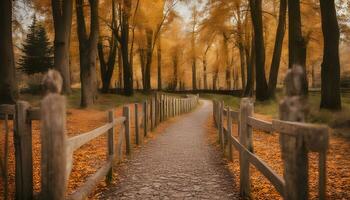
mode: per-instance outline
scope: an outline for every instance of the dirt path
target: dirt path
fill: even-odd
[[[233,179],[225,165],[221,156],[221,153],[208,143],[205,127],[212,110],[212,104],[208,101],[203,101],[203,104],[195,111],[182,117],[165,129],[163,133],[147,144],[126,163],[120,166],[120,178],[116,188],[110,188],[98,197],[102,199],[238,199],[238,195],[233,193],[234,183]]]

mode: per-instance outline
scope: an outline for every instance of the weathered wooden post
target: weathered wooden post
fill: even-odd
[[[160,97],[160,124],[163,120],[163,94],[161,94]]]
[[[284,164],[284,176],[285,182],[284,199],[289,200],[299,200],[308,199],[308,158],[306,146],[305,146],[303,133],[299,132],[292,135],[284,134],[280,134],[280,138],[282,157]],[[301,122],[305,121],[307,111],[306,98],[303,93],[303,81],[305,75],[302,68],[299,66],[294,65],[293,68],[288,70],[285,80],[286,92],[286,97],[281,101],[279,109],[280,120]]]
[[[123,115],[125,118],[124,124],[125,130],[124,129],[125,133],[126,149],[126,154],[129,155],[131,154],[131,146],[130,129],[130,110],[128,106],[124,106],[123,109]]]
[[[135,143],[138,145],[142,144],[141,143],[141,139],[139,133],[139,120],[138,109],[138,105],[139,104],[135,103]]]
[[[250,151],[252,151],[252,128],[248,125],[247,121],[249,116],[252,116],[254,106],[252,101],[248,98],[242,98],[240,105],[240,128],[239,141],[244,147]],[[240,154],[239,160],[240,166],[240,193],[243,198],[249,198],[250,196],[250,178],[249,161],[245,151],[241,151]]]
[[[153,130],[153,118],[154,108],[153,101],[153,97],[151,97],[150,100],[150,109],[149,107],[150,112],[149,110],[150,114],[149,113],[150,117],[149,115],[150,120],[149,118],[150,123],[149,121],[150,125],[150,130]]]
[[[147,103],[147,99],[143,104],[143,114],[144,116],[143,120],[144,136],[145,137],[147,136],[148,126],[148,122],[147,124],[148,120],[148,114]]]
[[[158,93],[155,93],[154,96],[154,123],[155,121],[154,126],[157,127],[158,125],[158,120],[159,112],[158,114],[159,109],[158,102]]]
[[[167,120],[168,116],[168,97],[166,94],[164,97],[164,120]]]
[[[232,133],[232,120],[230,107],[228,105],[227,112],[227,139],[228,153],[228,157],[229,161],[233,161],[232,146],[232,139],[231,141]]]
[[[41,155],[41,190],[40,199],[60,200],[64,199],[67,186],[67,176],[66,172],[67,168],[67,153],[66,143],[67,137],[65,132],[66,128],[66,101],[65,97],[60,95],[62,87],[62,79],[58,71],[50,70],[43,78],[43,87],[45,91],[45,96],[41,102],[41,142],[42,146]]]
[[[15,199],[21,199],[28,200],[33,198],[33,174],[32,143],[32,125],[31,121],[28,117],[27,112],[30,107],[29,102],[19,101],[16,103],[15,126],[14,133],[15,155],[15,163],[16,168],[15,177],[16,188]]]
[[[223,127],[223,109],[224,105],[223,105],[224,103],[223,102],[219,102],[219,133],[218,131],[219,135],[219,143],[221,146],[222,148],[222,143],[223,143],[222,139]]]
[[[215,126],[217,125],[216,112],[216,101],[214,100],[212,101],[213,109],[213,118]]]
[[[114,159],[114,153],[115,151],[114,146],[115,148],[114,141],[114,134],[115,130],[114,125],[108,132],[108,152],[109,158],[107,159]],[[112,166],[108,173],[106,177],[106,183],[109,184],[110,184],[113,178],[113,164]],[[114,121],[114,112],[115,111],[112,110],[108,111],[108,121],[109,123],[113,123]]]

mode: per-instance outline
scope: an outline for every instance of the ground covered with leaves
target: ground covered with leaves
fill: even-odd
[[[348,155],[350,154],[350,140],[341,136],[335,136],[331,132],[329,148],[327,155],[327,199],[350,199],[350,159]],[[254,152],[263,160],[279,175],[283,178],[283,163],[281,157],[279,138],[279,133],[267,133],[254,130],[253,133],[253,140]],[[272,185],[254,166],[250,165],[251,175],[251,186],[253,199],[269,200],[272,199],[282,199],[281,197]],[[309,153],[309,179],[310,199],[318,199],[318,155],[314,153]],[[234,158],[233,162],[229,162],[228,166],[235,178],[236,184],[239,185],[239,154],[235,149],[233,155]],[[209,140],[212,144],[218,145],[217,134],[217,130],[214,126],[214,122],[211,117],[208,122]],[[237,124],[233,124],[232,128],[234,136],[238,139]],[[258,118],[264,118],[264,120],[271,120],[270,117],[259,115]],[[232,188],[238,192],[239,192],[239,188]]]
[[[86,179],[98,170],[104,163],[107,157],[107,136],[105,134],[84,145],[73,153],[73,166],[68,185],[68,194],[71,193],[84,183]],[[106,109],[79,109],[70,107],[67,111],[67,135],[70,137],[90,131],[107,123],[107,113]],[[40,182],[41,143],[40,140],[40,121],[33,121],[32,127],[33,143],[33,172],[34,192],[38,193],[41,187]],[[15,181],[15,163],[13,137],[13,125],[11,120],[8,127],[10,128],[9,141],[8,178],[10,199],[14,199]],[[130,104],[131,124],[131,129],[132,141],[134,141],[134,129],[135,125],[134,120],[134,104]],[[1,159],[3,159],[4,151],[4,141],[5,135],[2,127],[0,130]],[[122,116],[122,107],[114,108],[116,118]],[[0,180],[0,200],[2,197],[4,186],[4,184],[2,177]],[[142,112],[142,108],[139,103],[139,122],[141,125]],[[115,138],[118,138],[120,127],[117,126],[115,130],[116,135]],[[0,126],[4,127],[4,122],[0,120]],[[142,126],[140,126],[140,132],[143,131]]]

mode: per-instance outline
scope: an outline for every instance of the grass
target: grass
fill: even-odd
[[[342,111],[331,111],[323,109],[319,109],[320,99],[320,92],[310,92],[308,98],[309,108],[310,112],[307,120],[311,123],[326,124],[334,128],[350,128],[350,94],[346,93],[342,94]],[[255,103],[254,112],[260,114],[271,116],[273,118],[278,118],[278,103],[283,96],[282,95],[284,94],[278,93],[276,99],[262,102],[256,101]],[[206,99],[223,101],[233,109],[238,110],[239,106],[240,99],[241,98],[227,95],[212,95],[206,94],[200,96]]]
[[[117,94],[99,94],[96,101],[94,105],[88,108],[103,111],[126,104],[131,103],[137,103],[141,102],[149,96],[146,94],[140,93],[138,92],[134,94],[134,95],[130,97]],[[68,96],[67,97],[67,107],[70,108],[79,109],[80,107],[80,97],[81,99],[80,89],[73,89],[72,94]],[[42,96],[40,95],[36,95],[25,93],[20,95],[20,99],[23,100],[27,101],[33,106],[39,106]]]

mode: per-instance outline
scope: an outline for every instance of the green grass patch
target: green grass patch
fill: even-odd
[[[88,108],[90,109],[94,109],[103,111],[126,104],[131,103],[137,103],[141,102],[146,99],[149,95],[137,92],[132,96],[125,96],[117,94],[99,94],[96,101],[94,105]],[[67,97],[67,107],[70,108],[74,108],[78,109],[80,108],[80,104],[81,94],[80,89],[73,89],[72,94],[68,96]],[[36,95],[25,93],[20,95],[20,99],[23,100],[27,101],[33,106],[39,106],[42,96],[40,95]]]
[[[332,127],[336,127],[341,126],[346,128],[347,124],[350,123],[350,94],[346,93],[342,95],[342,111],[331,111],[322,109],[319,109],[320,99],[320,92],[310,92],[308,99],[310,113],[309,113],[307,121],[313,123],[327,124]],[[278,93],[276,99],[261,102],[257,101],[255,102],[254,111],[256,113],[270,116],[277,119],[278,118],[279,104],[280,101],[283,97],[283,93]],[[238,111],[239,107],[240,97],[236,97],[228,95],[224,95],[202,94],[201,98],[212,100],[224,101],[225,104]]]

